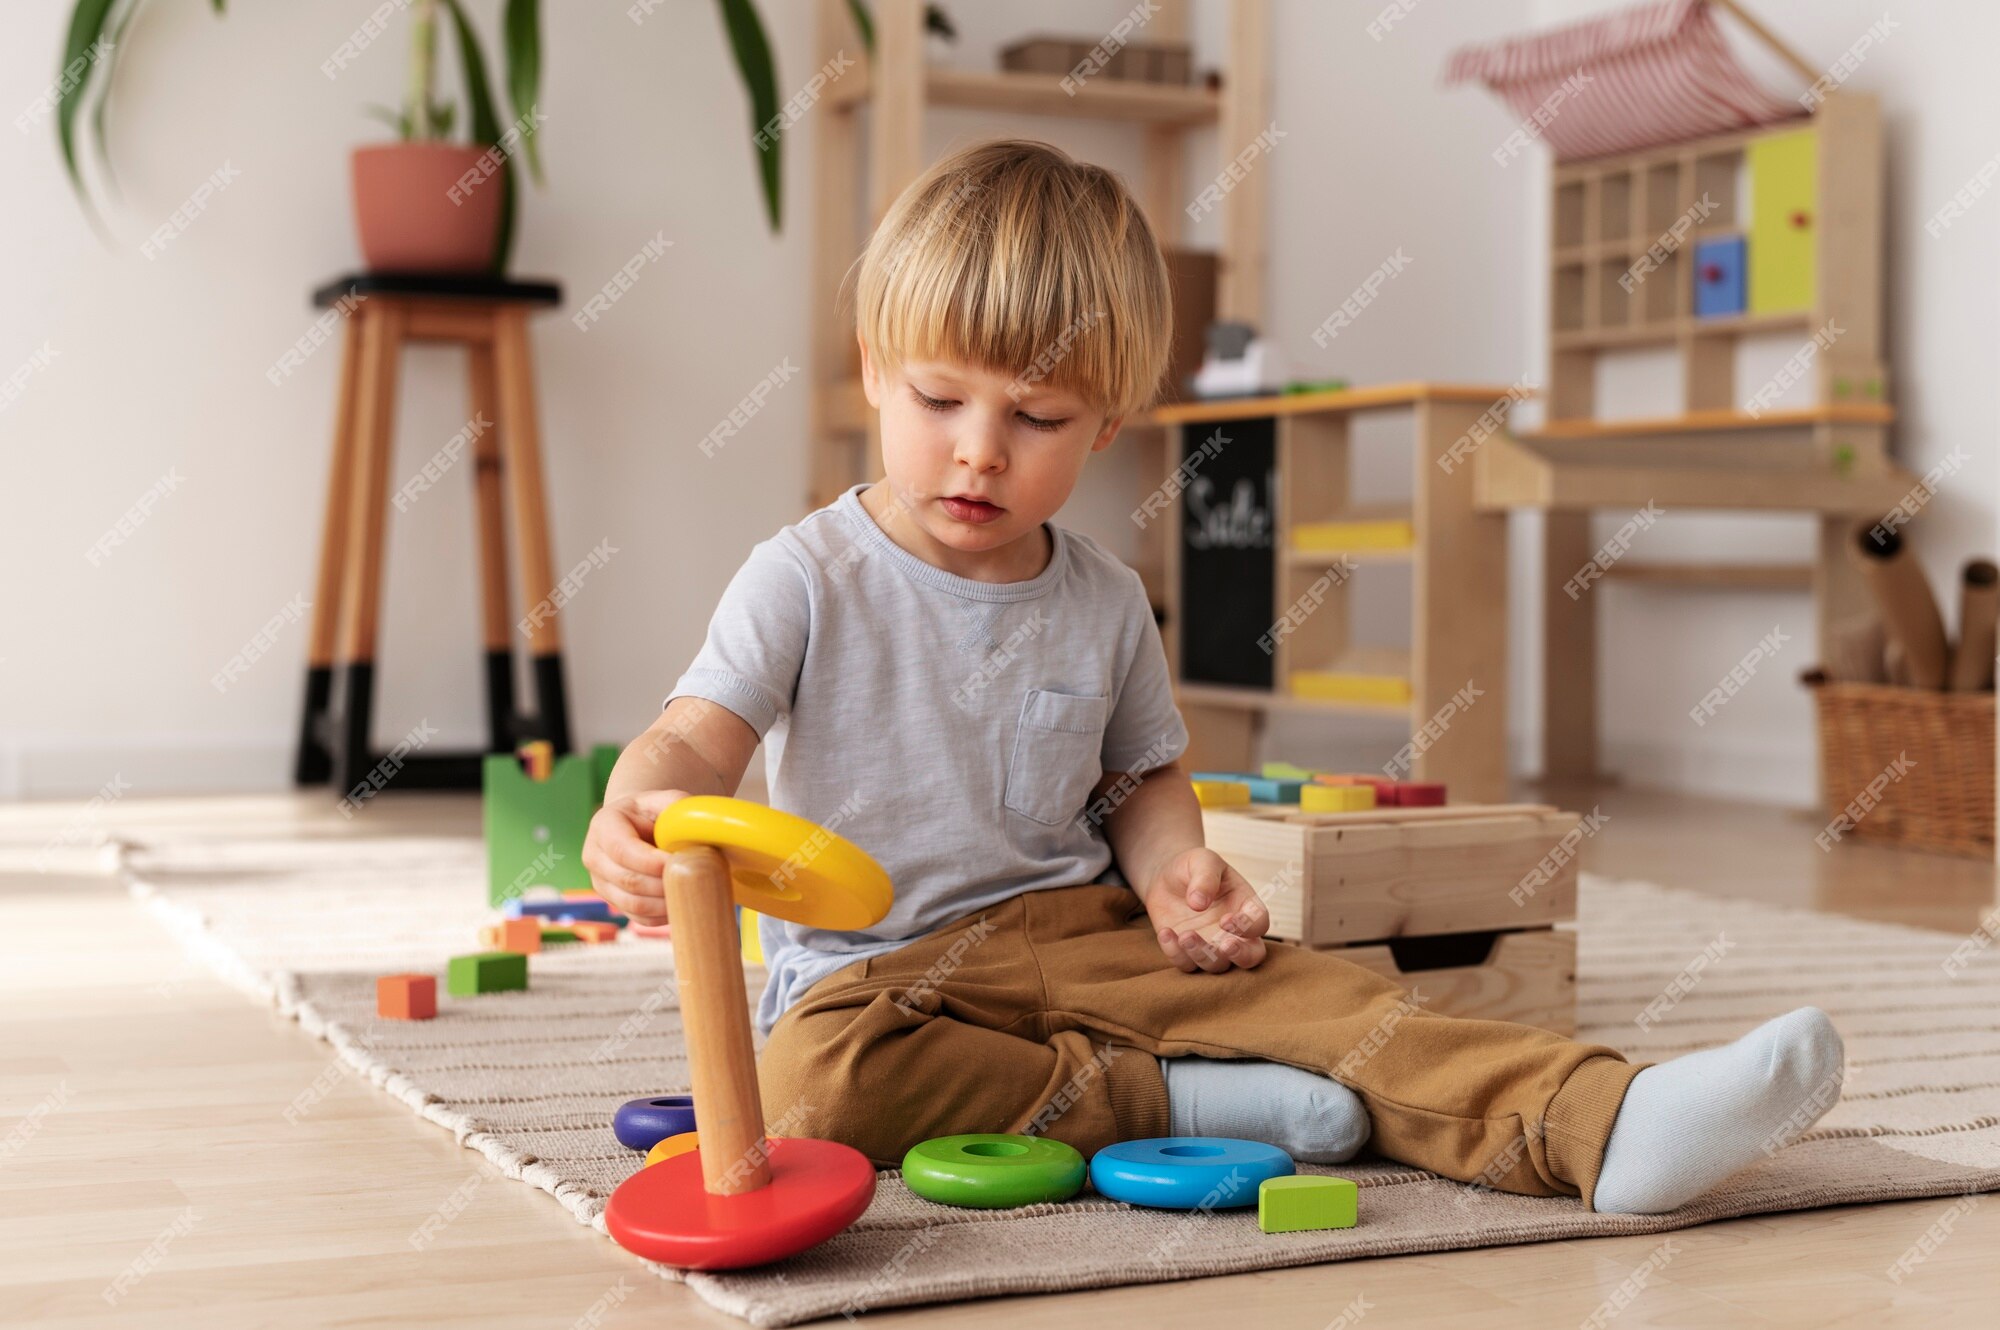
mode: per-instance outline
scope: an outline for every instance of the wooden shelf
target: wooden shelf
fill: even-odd
[[[1443,384],[1415,381],[1328,392],[1287,394],[1182,403],[1154,408],[1145,418],[1155,423],[1170,424],[1200,423],[1257,417],[1346,412],[1412,406],[1428,401],[1489,405],[1513,400],[1521,395],[1508,385]]]
[[[1735,411],[1701,411],[1670,417],[1637,418],[1624,420],[1559,420],[1548,423],[1542,430],[1518,434],[1520,440],[1660,437],[1740,430],[1767,431],[1826,424],[1889,425],[1896,419],[1894,409],[1885,403],[1845,403],[1782,411],[1771,411],[1756,415]]]
[[[1646,563],[1626,560],[1612,563],[1604,572],[1607,579],[1668,588],[1695,588],[1804,591],[1812,588],[1814,572],[1812,564]]]
[[[1475,505],[1485,511],[1524,507],[1561,510],[1638,509],[1653,503],[1664,509],[1756,509],[1842,515],[1879,515],[1899,503],[1917,482],[1916,476],[1893,466],[1844,474],[1813,456],[1810,444],[1726,457],[1723,450],[1692,450],[1688,443],[1635,438],[1619,448],[1604,448],[1591,437],[1544,436],[1540,438],[1490,438],[1474,457]]]
[[[932,106],[1103,120],[1163,126],[1192,127],[1218,122],[1222,95],[1199,85],[1172,85],[1096,77],[1078,84],[1074,95],[1064,89],[1059,75],[928,67],[924,71],[925,101]],[[870,69],[863,63],[840,78],[828,100],[843,107],[865,102],[871,94]]]
[[[1415,545],[1390,548],[1368,548],[1340,551],[1290,550],[1284,558],[1289,566],[1303,568],[1326,568],[1345,561],[1359,566],[1405,564],[1413,561]]]
[[[1560,350],[1672,344],[1685,337],[1718,337],[1807,330],[1811,316],[1805,311],[1770,314],[1750,314],[1704,318],[1686,317],[1663,320],[1648,320],[1637,324],[1557,331],[1552,334],[1553,345]]]
[[[1408,719],[1412,710],[1411,704],[1394,704],[1363,702],[1340,702],[1297,698],[1275,691],[1235,686],[1182,682],[1176,684],[1177,701],[1184,703],[1221,707],[1230,707],[1250,711],[1290,710],[1328,713],[1372,715]]]

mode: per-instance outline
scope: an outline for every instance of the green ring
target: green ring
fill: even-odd
[[[914,1193],[941,1203],[972,1208],[1007,1208],[1068,1199],[1080,1190],[1086,1175],[1085,1159],[1074,1147],[1047,1138],[1005,1134],[966,1134],[929,1139],[909,1149],[902,1162],[904,1182]]]

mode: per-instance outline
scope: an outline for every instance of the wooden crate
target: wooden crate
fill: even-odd
[[[1422,1010],[1453,1016],[1524,1023],[1573,1036],[1576,1022],[1576,934],[1567,930],[1543,928],[1519,931],[1425,937],[1324,949],[1413,989]]]
[[[1578,815],[1546,805],[1460,805],[1347,813],[1305,813],[1283,805],[1254,805],[1250,808],[1203,810],[1206,842],[1258,890],[1272,916],[1268,936],[1318,948],[1412,936],[1537,929],[1574,918],[1576,902],[1576,844],[1581,838]]]

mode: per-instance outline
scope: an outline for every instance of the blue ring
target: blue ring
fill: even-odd
[[[648,1151],[665,1137],[696,1130],[692,1095],[676,1094],[628,1101],[615,1112],[613,1127],[615,1136],[622,1145],[638,1151]]]
[[[1172,1209],[1227,1209],[1256,1206],[1260,1184],[1268,1178],[1294,1174],[1296,1168],[1287,1152],[1262,1142],[1222,1137],[1163,1137],[1117,1143],[1097,1151],[1090,1163],[1091,1183],[1101,1195],[1130,1204]]]

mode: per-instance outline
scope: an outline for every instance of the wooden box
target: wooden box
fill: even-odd
[[[1575,1016],[1575,936],[1552,927],[1575,917],[1580,818],[1547,805],[1465,805],[1343,813],[1304,813],[1282,804],[1202,811],[1207,844],[1248,879],[1272,915],[1268,936],[1318,949],[1337,949],[1347,958],[1423,992],[1425,1008],[1456,1015],[1523,1022],[1573,1033]]]
[[[1117,80],[1186,85],[1192,81],[1191,47],[1184,43],[1128,43],[1104,51],[1102,67],[1085,71],[1085,77],[1098,75]],[[1068,38],[1041,36],[1014,43],[1000,51],[1000,66],[1005,71],[1067,76],[1091,58],[1093,51],[1110,44],[1102,38]]]

